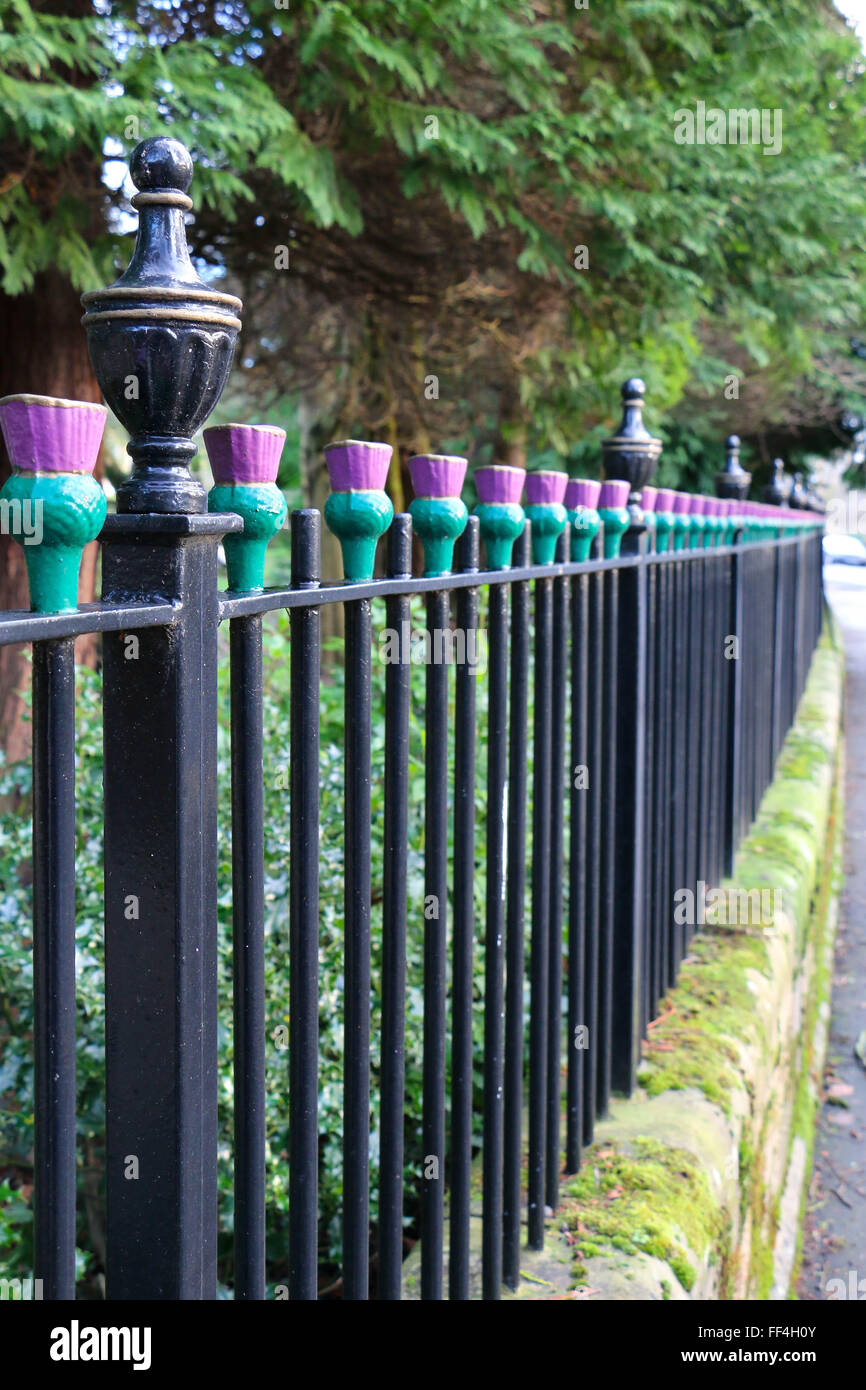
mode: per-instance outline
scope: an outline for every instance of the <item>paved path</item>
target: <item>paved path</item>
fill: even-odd
[[[824,571],[827,593],[844,636],[847,670],[845,716],[847,748],[844,866],[845,875],[834,967],[831,1032],[825,1081],[825,1095],[815,1144],[815,1169],[808,1198],[802,1270],[798,1291],[800,1299],[866,1299],[866,1071],[854,1056],[854,1045],[866,1029],[866,567],[833,566]]]

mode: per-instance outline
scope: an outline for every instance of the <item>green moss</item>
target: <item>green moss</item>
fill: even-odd
[[[607,1249],[622,1251],[625,1255],[648,1254],[668,1263],[686,1292],[694,1286],[696,1275],[692,1260],[704,1258],[709,1247],[722,1240],[723,1221],[707,1180],[693,1155],[647,1138],[639,1138],[628,1149],[613,1146],[594,1151],[591,1160],[568,1190],[580,1205],[566,1218],[577,1235],[580,1260]]]
[[[674,1007],[653,1029],[644,1051],[645,1065],[638,1080],[651,1097],[668,1090],[696,1088],[729,1115],[731,1090],[738,1085],[738,1039],[747,1038],[756,1026],[747,979],[750,971],[769,971],[766,944],[761,937],[741,932],[722,932],[694,937],[677,986],[669,998]]]
[[[614,1270],[641,1253],[665,1261],[686,1292],[694,1290],[699,1266],[719,1266],[719,1298],[734,1296],[736,1259],[730,1243],[732,1229],[750,1225],[749,1296],[767,1299],[774,1280],[773,1253],[782,1192],[766,1190],[761,1157],[769,1148],[774,1109],[761,1116],[753,1113],[740,1134],[738,1154],[739,1218],[734,1223],[693,1155],[646,1138],[629,1143],[601,1140],[587,1156],[583,1170],[570,1184],[563,1212],[577,1239],[572,1248],[581,1261],[606,1253]],[[815,954],[805,1013],[790,1080],[796,1094],[789,1143],[799,1133],[812,1145],[816,1098],[809,1076],[819,1008],[829,989],[826,946],[828,906],[838,880],[838,769],[829,806],[827,768],[836,748],[835,718],[841,672],[830,635],[825,635],[812,666],[807,692],[755,824],[738,854],[731,889],[780,888],[786,918],[776,926],[792,937],[784,947],[803,970],[806,950]],[[753,989],[756,975],[770,981],[780,965],[776,938],[764,929],[710,922],[693,938],[677,984],[665,1002],[666,1013],[653,1023],[639,1079],[649,1097],[694,1087],[736,1123],[732,1101],[750,1087],[743,1069],[743,1047],[760,1059],[765,1074],[782,1061],[778,1039],[767,1042]],[[660,1296],[670,1299],[673,1282],[663,1280]]]

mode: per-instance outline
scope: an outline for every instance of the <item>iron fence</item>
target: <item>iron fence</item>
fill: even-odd
[[[349,511],[325,515],[343,542],[349,580],[320,582],[321,515],[305,508],[290,515],[292,576],[288,587],[218,589],[218,547],[225,542],[231,576],[250,578],[250,554],[274,531],[260,477],[236,477],[218,511],[187,472],[192,436],[216,401],[230,363],[236,310],[165,256],[187,204],[183,147],[156,140],[133,158],[142,221],[136,258],[116,288],[85,297],[91,353],[107,399],[131,430],[134,473],[102,528],[102,601],[63,611],[0,614],[0,643],[32,642],[35,1049],[35,1273],[49,1299],[74,1298],[75,1192],[75,635],[102,633],[104,709],[107,1297],[211,1300],[217,1293],[217,681],[219,624],[228,622],[230,650],[234,996],[234,1297],[265,1297],[265,997],[262,617],[276,609],[290,612],[289,1297],[318,1297],[319,707],[322,608],[342,604],[345,620],[343,1297],[367,1299],[373,1248],[378,1298],[400,1299],[404,1248],[404,1060],[407,915],[424,916],[423,1157],[420,1181],[421,1298],[468,1298],[474,1180],[473,1067],[482,1066],[482,1296],[492,1300],[518,1281],[523,1221],[530,1247],[541,1247],[562,1174],[575,1172],[613,1093],[634,1089],[642,1041],[702,919],[701,894],[728,876],[796,711],[822,621],[820,518],[748,503],[733,449],[715,500],[640,488],[659,451],[641,425],[639,384],[626,383],[624,425],[605,450],[606,488],[598,514],[590,486],[566,515],[549,480],[536,482],[526,517],[497,504],[468,519],[450,560],[454,506],[417,511],[429,572],[412,577],[412,517],[368,512],[375,488],[334,487]],[[374,599],[384,599],[388,629],[403,632],[413,596],[424,596],[429,640],[470,640],[487,614],[486,844],[475,844],[478,676],[467,661],[429,660],[423,709],[413,708],[407,659],[389,661],[386,678],[383,863],[371,862],[371,665]],[[414,718],[425,726],[425,904],[407,902],[409,731]],[[371,1057],[371,897],[382,880],[381,1045]],[[378,1230],[370,1224],[371,1067],[380,1085]],[[84,534],[64,524],[37,549],[75,568]],[[41,470],[6,431],[16,477],[45,478]],[[484,999],[475,998],[472,958],[480,939],[484,953]],[[386,531],[384,575],[372,577],[372,548]],[[472,1022],[483,1009],[483,1055],[476,1057]],[[484,922],[475,920],[475,879],[484,882]],[[131,375],[143,385],[130,406],[121,388]],[[58,404],[23,397],[31,414]]]

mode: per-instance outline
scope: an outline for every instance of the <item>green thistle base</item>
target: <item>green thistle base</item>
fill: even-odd
[[[597,511],[587,506],[568,510],[567,515],[571,526],[570,539],[570,558],[574,563],[589,560],[593,542],[601,527],[601,519]]]
[[[445,498],[415,498],[408,507],[415,532],[422,541],[425,566],[425,576],[433,577],[452,572],[454,544],[465,528],[468,518],[467,508],[460,498],[449,497]]]
[[[208,511],[214,513],[230,513],[240,515],[244,522],[243,534],[231,534],[224,537],[229,589],[234,592],[260,592],[264,586],[264,574],[267,545],[284,523],[287,513],[287,505],[283,494],[275,484],[260,483],[256,484],[217,485],[208,493]]]
[[[614,558],[619,556],[622,538],[630,523],[629,513],[626,508],[603,508],[598,511],[604,530],[604,558]]]
[[[511,567],[514,542],[523,531],[525,520],[523,508],[518,503],[480,503],[472,513],[479,518],[480,532],[485,545],[488,568],[493,571]]]
[[[691,529],[691,516],[684,513],[674,513],[673,548],[675,552],[688,548],[688,540]]]
[[[31,608],[34,612],[49,613],[76,610],[78,598],[78,582],[83,548],[99,534],[106,517],[106,500],[101,487],[90,474],[20,474],[12,474],[0,490],[0,497],[11,504],[6,510],[10,533],[22,545],[27,570]],[[16,528],[16,516],[24,517],[15,504],[29,504],[29,520],[34,532],[29,536]]]
[[[394,515],[392,502],[383,490],[358,490],[331,493],[325,502],[324,515],[326,523],[340,541],[343,559],[344,575],[348,582],[358,583],[372,580],[377,541],[390,525]]]
[[[665,553],[671,546],[675,525],[675,513],[655,513],[655,536],[657,553]]]
[[[537,565],[550,564],[554,561],[557,541],[564,529],[568,519],[566,509],[559,503],[529,505],[524,512],[531,525],[532,562]]]

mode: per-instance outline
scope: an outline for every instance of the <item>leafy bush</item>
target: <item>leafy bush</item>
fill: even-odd
[[[31,1271],[30,1210],[33,1126],[30,772],[28,763],[0,768],[0,1032],[0,1203],[0,1274],[23,1275]],[[80,667],[77,676],[77,860],[76,864],[78,1064],[79,1226],[80,1266],[95,1290],[104,1259],[101,1192],[104,1149],[103,835],[102,794],[101,675]],[[277,1031],[289,1021],[288,943],[290,842],[289,743],[290,642],[285,614],[266,624],[264,642],[265,915],[267,1028],[267,1211],[268,1275],[273,1283],[283,1282],[287,1269],[288,1191],[288,1054]],[[321,689],[320,814],[320,1258],[324,1280],[338,1264],[341,1252],[343,992],[343,665],[338,658],[329,668]],[[410,751],[406,1038],[406,1222],[413,1223],[420,1177],[424,902],[424,666],[413,664]],[[228,660],[220,664],[219,735],[219,1097],[220,1275],[224,1295],[232,1283],[233,1176],[232,959]],[[372,771],[372,981],[371,1220],[376,1218],[378,1144],[378,1084],[381,968],[385,663],[376,658],[385,609],[377,604],[374,619]],[[487,685],[481,675],[477,684],[476,845],[476,921],[483,924]],[[475,1000],[483,1000],[483,943],[478,941],[475,957]],[[483,1018],[479,1007],[476,1016],[476,1053],[480,1067]],[[422,627],[423,612],[416,608],[412,619]],[[453,739],[449,751],[453,779]]]

